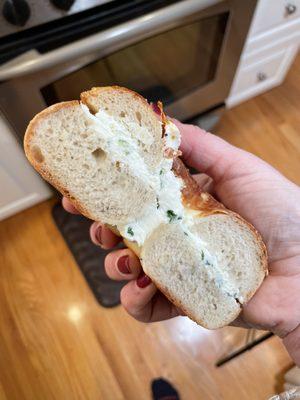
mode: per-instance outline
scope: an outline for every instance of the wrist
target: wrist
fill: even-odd
[[[300,366],[300,322],[297,327],[283,338],[283,343],[291,357],[294,361],[296,365]]]

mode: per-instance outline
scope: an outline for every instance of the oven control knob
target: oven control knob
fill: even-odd
[[[71,8],[75,1],[76,0],[51,0],[51,3],[58,8],[63,10],[67,11]]]
[[[28,4],[26,0],[5,0],[3,6],[2,12],[5,19],[10,23],[17,26],[21,26],[21,27],[25,25],[30,16],[30,9]]]

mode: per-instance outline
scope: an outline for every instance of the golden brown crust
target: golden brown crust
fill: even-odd
[[[101,96],[101,92],[107,92],[111,91],[112,92],[116,91],[116,90],[120,92],[129,93],[140,100],[144,105],[148,106],[151,111],[155,114],[154,112],[145,98],[139,94],[127,88],[115,85],[115,86],[94,87],[89,90],[81,93],[80,98],[83,103],[87,105],[88,103],[91,112],[96,113],[98,110],[91,108],[90,105],[89,98],[91,97],[95,97],[95,98],[99,97],[100,94]]]
[[[227,214],[230,212],[224,206],[215,199],[208,193],[202,191],[197,182],[192,177],[182,161],[182,160],[176,157],[173,162],[173,166],[172,168],[176,176],[180,177],[184,183],[184,187],[182,191],[182,198],[184,206],[194,210],[198,210],[201,212],[201,216],[209,215],[217,213],[222,213]]]
[[[167,118],[163,110],[163,105],[161,101],[158,101],[157,103],[157,107],[160,111],[161,122],[162,126],[162,136],[160,137],[164,138],[166,129]]]

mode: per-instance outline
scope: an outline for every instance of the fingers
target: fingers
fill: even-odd
[[[300,325],[297,325],[299,326],[290,333],[283,339],[283,343],[285,346],[290,355],[296,364],[296,365],[300,365],[300,348],[299,344],[300,340],[299,341],[300,335]]]
[[[120,296],[122,305],[129,314],[136,319],[143,322],[148,322],[152,321],[152,315],[153,311],[152,304],[153,298],[157,291],[155,286],[147,276],[148,279],[144,278],[145,275],[140,275],[143,282],[143,287],[140,287],[139,279],[130,281],[129,283],[122,288]]]
[[[80,213],[66,197],[63,197],[62,201],[62,205],[65,210],[70,213],[75,214],[80,214]]]
[[[230,326],[238,327],[248,329],[255,329],[255,327],[250,325],[247,321],[244,320],[242,314],[240,314],[234,321],[230,323]]]
[[[131,250],[127,249],[121,249],[112,252],[107,255],[105,259],[105,270],[108,276],[109,277],[114,280],[131,280],[136,279],[141,275],[142,270],[140,262],[138,258]]]
[[[143,322],[154,322],[172,318],[183,314],[162,294],[158,291],[153,283],[149,283],[144,287],[139,287],[139,279],[130,282],[124,286],[121,292],[121,302],[123,306],[130,315],[136,319]]]
[[[90,235],[91,239],[94,244],[99,245],[104,249],[109,249],[115,247],[122,239],[122,238],[116,235],[107,227],[99,222],[95,222],[91,225],[90,230]]]
[[[183,159],[188,165],[202,172],[204,172],[214,179],[216,183],[222,179],[224,175],[230,168],[232,164],[247,153],[231,145],[222,139],[214,135],[207,132],[196,126],[181,123],[177,120],[173,120],[181,132],[181,144],[180,148],[183,153]]]
[[[157,290],[154,284],[152,283],[150,278],[143,273],[138,257],[129,249],[123,249],[112,252],[105,257],[105,270],[109,278],[116,280],[130,280],[131,282],[124,286],[121,292],[121,303],[130,315],[137,319],[145,322],[151,319],[151,302],[153,297]]]

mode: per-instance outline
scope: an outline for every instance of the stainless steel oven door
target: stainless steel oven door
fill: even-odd
[[[62,88],[70,86],[77,78],[76,74],[104,60],[144,41],[160,38],[164,39],[165,35],[185,26],[186,47],[191,40],[194,50],[193,57],[197,58],[191,74],[186,73],[181,87],[172,83],[173,95],[168,97],[166,110],[169,114],[181,119],[186,119],[192,117],[202,111],[224,101],[229,91],[230,87],[257,0],[184,0],[130,21],[116,26],[42,55],[33,50],[0,67],[0,81],[5,79],[0,85],[0,108],[21,139],[28,122],[33,116],[47,105],[45,94],[45,88],[52,89],[56,84],[56,92],[60,82],[64,82]],[[197,51],[199,45],[210,54],[210,60],[214,61],[213,73],[209,73],[207,80],[201,81],[201,66],[205,61],[201,64]],[[222,41],[215,35],[209,24],[202,23],[199,29],[193,29],[201,21],[209,21],[209,18],[217,18],[221,15],[226,16],[226,23],[222,32]],[[173,45],[174,55],[181,48],[178,52],[181,56],[176,58],[177,64],[174,69],[174,58],[172,62],[174,71],[180,71],[185,63],[191,58],[183,48],[184,44],[175,41]],[[89,82],[90,86],[102,85],[101,76],[89,75]],[[159,62],[167,67],[170,62],[166,51],[160,55]],[[217,55],[213,47],[207,48],[208,43],[213,43],[217,39],[219,43]],[[57,101],[64,100],[63,96],[58,96]],[[162,97],[168,92],[163,88]],[[212,33],[208,39],[208,29]],[[129,59],[123,59],[125,64]],[[84,76],[85,72],[77,77]]]

